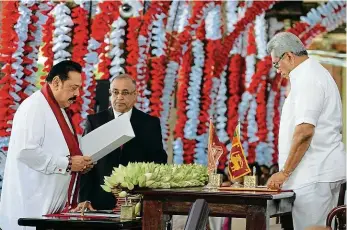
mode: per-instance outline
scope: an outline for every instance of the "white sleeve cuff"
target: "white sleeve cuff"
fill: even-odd
[[[59,156],[61,157],[56,157],[55,160],[56,164],[55,164],[56,166],[54,170],[54,173],[62,174],[66,174],[67,173],[66,170],[68,166],[69,161],[67,157],[65,157]]]

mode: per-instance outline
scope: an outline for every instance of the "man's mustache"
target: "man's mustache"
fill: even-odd
[[[77,100],[77,96],[76,96],[69,98],[69,100],[76,101]]]

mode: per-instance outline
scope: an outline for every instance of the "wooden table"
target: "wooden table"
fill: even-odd
[[[64,217],[65,218],[59,217],[61,218],[53,217],[41,217],[37,218],[20,218],[17,223],[21,226],[27,226],[36,227],[37,230],[83,230],[114,230],[123,229],[141,230],[141,219],[130,221],[122,221],[118,218],[93,219],[87,218],[88,217],[80,218],[72,217],[68,218]]]
[[[164,229],[162,218],[166,215],[187,215],[192,204],[198,199],[205,199],[208,204],[210,211],[210,216],[231,217],[246,218],[246,230],[269,230],[269,218],[272,217],[290,214],[295,197],[294,192],[253,192],[207,190],[202,188],[181,188],[179,189],[151,189],[134,191],[143,195],[143,205],[142,230],[159,230]]]

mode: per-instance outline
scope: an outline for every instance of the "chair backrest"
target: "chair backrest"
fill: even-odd
[[[207,202],[203,199],[199,199],[195,201],[191,207],[184,230],[205,230],[208,222],[209,210]]]
[[[346,183],[343,183],[340,188],[339,199],[338,197],[338,202],[337,206],[345,205],[344,204],[345,200],[346,188]]]
[[[331,210],[326,220],[326,226],[328,227],[332,227],[332,222],[335,216],[336,220],[335,229],[344,230],[346,229],[346,205],[340,205],[342,206],[338,206]]]

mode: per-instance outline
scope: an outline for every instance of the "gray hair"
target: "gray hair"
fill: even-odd
[[[284,53],[288,52],[292,52],[294,54],[298,56],[302,56],[306,55],[307,56],[308,54],[303,43],[301,41],[297,36],[289,32],[281,32],[277,34],[268,42],[267,47],[267,51],[270,55],[272,51],[273,52],[275,57],[281,57]]]
[[[124,73],[125,74],[121,74],[117,76],[112,79],[111,80],[110,84],[113,84],[111,83],[115,80],[123,79],[122,80],[126,79],[124,80],[130,80],[133,84],[135,87],[136,90],[136,80],[133,78],[128,74]]]

